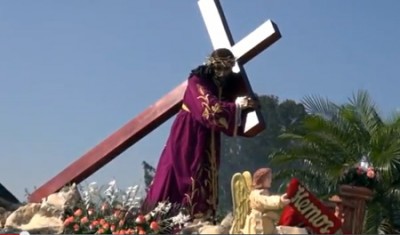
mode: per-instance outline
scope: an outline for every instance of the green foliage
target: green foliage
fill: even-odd
[[[151,183],[153,179],[155,172],[155,168],[145,161],[143,161],[142,164],[144,172],[144,179],[146,190],[147,190]]]
[[[367,156],[376,171],[378,183],[374,187],[375,197],[368,207],[367,220],[364,228],[365,232],[375,233],[379,231],[389,232],[388,223],[394,230],[399,222],[400,211],[392,208],[399,208],[400,185],[400,116],[395,116],[390,120],[384,121],[378,113],[377,108],[366,91],[360,91],[355,94],[344,104],[338,105],[326,99],[315,96],[308,96],[303,101],[306,111],[310,114],[302,121],[300,129],[288,130],[279,137],[291,145],[273,153],[269,157],[276,166],[280,166],[282,170],[277,173],[277,177],[286,180],[295,177],[299,177],[308,188],[322,198],[337,193],[338,185],[343,181],[344,173],[348,172],[348,168],[358,163],[362,156]],[[351,173],[345,176],[352,177]],[[353,178],[353,182],[359,178]],[[348,182],[352,180],[347,178]]]

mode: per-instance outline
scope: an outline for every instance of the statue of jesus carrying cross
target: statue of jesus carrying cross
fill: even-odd
[[[269,20],[235,45],[220,4],[218,0],[197,0],[214,48],[213,52],[204,64],[191,71],[183,98],[182,106],[172,126],[170,134],[159,161],[154,179],[150,187],[143,208],[145,213],[155,206],[158,202],[167,200],[172,203],[177,203],[188,207],[192,218],[215,219],[218,202],[218,171],[220,160],[220,138],[221,132],[230,136],[252,136],[264,129],[262,116],[257,112],[251,112],[257,116],[255,123],[249,124],[248,118],[249,110],[257,110],[258,104],[255,100],[243,66],[248,61],[280,38],[280,34],[275,24]]]
[[[220,136],[221,132],[229,136],[243,135],[243,129],[241,128],[242,110],[255,109],[258,105],[256,101],[248,96],[230,97],[230,92],[240,79],[240,75],[232,72],[235,62],[235,57],[229,49],[221,48],[213,51],[205,63],[192,70],[189,76],[186,90],[184,94],[182,107],[172,125],[169,137],[161,155],[153,181],[149,188],[144,204],[144,210],[148,211],[156,206],[158,202],[165,201],[182,205],[188,208],[192,218],[214,218],[218,202],[218,172],[220,161]]]

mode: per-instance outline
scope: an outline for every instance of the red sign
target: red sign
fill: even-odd
[[[300,184],[299,180],[295,178],[291,180],[286,192],[288,197],[291,199],[291,203],[289,205],[296,211],[298,215],[302,217],[304,224],[318,234],[334,234],[341,228],[342,224],[340,220],[316,197],[311,193],[302,185]]]

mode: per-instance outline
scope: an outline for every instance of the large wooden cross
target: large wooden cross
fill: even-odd
[[[185,89],[187,85],[187,81],[183,82],[136,117],[127,123],[96,146],[90,150],[32,193],[29,197],[29,202],[38,202],[52,193],[56,192],[69,183],[80,183],[91,175],[159,126],[173,116],[180,110]],[[276,41],[281,37],[280,33],[276,25],[272,21],[268,20],[239,42],[234,44],[232,36],[230,32],[221,6],[219,0],[197,0],[201,11],[214,48],[225,47],[231,49],[237,59],[236,71],[241,73],[243,79],[243,83],[248,94],[252,96],[252,90],[244,70],[242,66]],[[255,111],[258,118],[254,125],[247,128],[246,136],[253,136],[264,129],[263,120],[258,111]]]

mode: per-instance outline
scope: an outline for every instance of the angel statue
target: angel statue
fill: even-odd
[[[279,215],[275,211],[281,209],[286,205],[290,203],[290,199],[288,199],[286,193],[282,195],[270,195],[269,190],[272,180],[272,170],[269,168],[260,168],[253,175],[253,179],[248,171],[241,173],[237,173],[232,177],[231,186],[233,201],[233,206],[234,220],[229,234],[277,234],[278,232],[275,225],[279,219]]]

